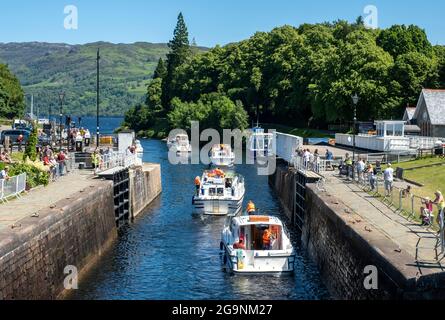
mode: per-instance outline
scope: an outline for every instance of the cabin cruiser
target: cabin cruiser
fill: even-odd
[[[191,152],[192,150],[190,142],[187,134],[178,134],[172,139],[167,141],[167,145],[169,149],[169,151],[182,154],[186,154]]]
[[[250,132],[248,144],[248,148],[251,153],[254,157],[261,156],[267,157],[273,155],[273,141],[274,135],[271,133],[265,133],[263,128],[257,126],[257,127],[251,129]]]
[[[228,215],[232,216],[241,212],[245,191],[244,178],[240,175],[230,172],[225,173],[220,169],[217,169],[209,171],[205,171],[200,180],[198,176],[195,181],[196,189],[196,193],[192,201],[194,209],[193,210],[195,214],[213,215],[217,216]]]
[[[290,273],[294,272],[295,253],[287,232],[285,227],[279,218],[272,216],[246,215],[230,218],[222,232],[222,237],[220,248],[224,253],[223,258],[225,266],[232,272],[236,274],[257,274],[268,273],[277,274]]]
[[[213,166],[222,167],[229,167],[234,165],[235,159],[235,154],[234,154],[230,145],[220,144],[213,146],[210,152],[210,157],[211,163]]]

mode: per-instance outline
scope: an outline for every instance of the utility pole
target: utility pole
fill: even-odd
[[[65,97],[65,93],[64,92],[60,92],[62,93],[59,93],[60,107],[59,130],[59,140],[60,152],[62,149],[62,126],[63,108],[63,102]]]
[[[355,162],[356,144],[356,137],[357,115],[357,105],[359,101],[359,98],[357,94],[355,94],[352,98],[354,106],[354,110],[353,129],[353,162]]]
[[[33,94],[31,94],[31,108],[30,112],[31,116],[31,120],[33,120],[34,114],[34,101]]]
[[[97,88],[97,97],[96,101],[97,113],[97,124],[96,143],[96,147],[99,148],[100,130],[99,114],[100,96],[100,79],[99,75],[100,69],[100,50],[98,47],[97,54],[97,84],[96,82]]]

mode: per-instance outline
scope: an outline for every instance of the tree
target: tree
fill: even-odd
[[[163,82],[162,98],[163,106],[168,110],[170,106],[170,100],[174,97],[173,86],[173,81],[175,77],[178,66],[179,67],[186,62],[191,53],[188,36],[188,30],[181,12],[178,17],[173,39],[170,41],[168,45],[171,51],[167,55],[167,72]]]
[[[154,72],[153,79],[159,79],[157,78],[164,79],[167,73],[167,69],[164,62],[162,58],[160,58],[158,62],[158,64]]]
[[[38,142],[37,124],[34,120],[33,125],[33,129],[31,133],[27,142],[27,143],[23,157],[23,161],[25,161],[29,158],[32,162],[36,161],[37,157],[37,151],[36,149]]]
[[[129,127],[137,132],[142,130],[146,130],[152,127],[156,120],[153,114],[146,105],[142,104],[137,104],[136,106],[131,108],[126,112],[124,120],[124,125]]]
[[[0,117],[3,117],[11,119],[17,117],[21,117],[24,113],[25,108],[24,93],[19,81],[16,76],[11,73],[6,65],[0,63]]]
[[[172,128],[181,128],[190,130],[191,126],[191,121],[199,121],[201,130],[212,128],[219,130],[228,129],[239,129],[244,130],[248,125],[248,116],[241,103],[239,102],[235,103],[227,97],[218,93],[213,93],[209,94],[205,94],[196,102],[184,102],[177,98],[172,99],[172,110],[168,115],[168,119]]]
[[[147,91],[146,106],[147,106],[149,111],[152,115],[153,117],[157,117],[161,116],[164,112],[161,99],[162,95],[162,78],[157,78],[153,80],[152,80],[147,87]]]
[[[418,52],[427,55],[432,55],[432,46],[427,37],[425,31],[418,27],[413,25],[407,27],[404,25],[395,25],[387,29],[383,30],[377,38],[377,44],[394,57],[412,52]]]
[[[437,61],[428,57],[421,53],[415,51],[405,54],[399,55],[395,62],[391,72],[394,80],[399,86],[400,90],[398,94],[406,103],[415,104],[418,98],[419,94],[423,87],[427,87],[429,88],[437,86]],[[400,114],[402,110],[400,107],[397,113]]]

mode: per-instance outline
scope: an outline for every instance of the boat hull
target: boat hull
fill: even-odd
[[[241,199],[227,199],[229,200],[221,199],[202,199],[194,197],[192,202],[193,204],[193,213],[198,214],[216,216],[236,215],[242,211],[243,196]]]
[[[211,163],[213,166],[220,167],[230,167],[234,165],[234,158],[211,158]]]
[[[228,248],[226,244],[224,244],[224,265],[231,273],[241,275],[256,275],[260,274],[283,275],[294,273],[295,269],[295,253],[278,252],[252,251],[248,251]]]

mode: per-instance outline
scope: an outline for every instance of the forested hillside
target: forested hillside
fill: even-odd
[[[64,113],[78,115],[95,114],[96,96],[96,53],[98,46],[101,50],[101,85],[102,89],[101,102],[102,113],[108,115],[121,115],[133,105],[138,102],[143,101],[146,90],[146,86],[160,57],[164,57],[168,51],[167,45],[143,43],[128,44],[94,43],[82,45],[53,44],[37,43],[18,43],[0,44],[0,62],[8,65],[10,70],[19,78],[24,90],[28,94],[34,94],[35,107],[39,109],[42,114],[46,116],[51,105],[53,114],[58,114],[58,95],[59,91],[65,91],[66,95]]]

